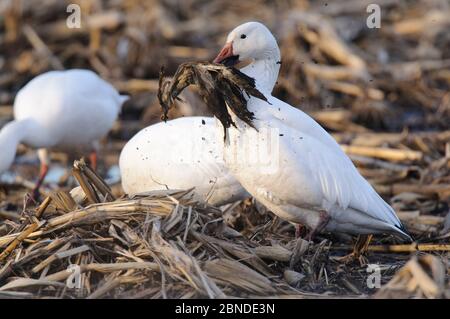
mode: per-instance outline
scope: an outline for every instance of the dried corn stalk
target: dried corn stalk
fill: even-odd
[[[413,297],[424,298],[439,298],[444,296],[445,286],[445,269],[443,264],[438,258],[431,255],[418,256],[420,257],[415,256],[401,269],[397,273],[393,278],[374,295],[375,298],[409,298]]]

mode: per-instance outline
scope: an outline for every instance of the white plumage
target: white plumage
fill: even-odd
[[[359,173],[351,161],[332,137],[316,122],[306,114],[272,96],[271,92],[278,76],[280,64],[280,53],[275,39],[268,29],[260,23],[250,22],[237,27],[228,36],[225,56],[222,51],[216,60],[217,63],[231,55],[239,56],[239,60],[251,59],[252,63],[240,71],[255,78],[258,88],[269,100],[270,104],[253,97],[248,99],[248,109],[255,114],[254,124],[257,131],[247,125],[232,114],[237,126],[228,128],[229,140],[224,143],[224,157],[226,166],[248,192],[277,215],[292,222],[304,224],[314,230],[325,230],[357,234],[391,233],[410,241],[394,211]],[[270,164],[258,162],[252,164],[242,159],[251,154],[255,154],[262,148],[267,148],[268,135],[272,136],[270,148]],[[217,120],[218,132],[224,129]]]
[[[0,173],[8,169],[14,159],[18,143],[24,143],[39,150],[41,163],[47,164],[47,155],[45,149],[56,147],[64,149],[81,146],[93,149],[93,144],[110,130],[120,111],[122,103],[129,97],[120,95],[110,84],[103,80],[92,71],[75,69],[64,71],[51,71],[37,76],[18,92],[14,104],[14,120],[6,125],[0,132]]]
[[[178,119],[152,125],[141,130],[126,144],[121,153],[119,163],[124,191],[129,194],[133,194],[164,189],[189,189],[194,187],[194,199],[201,202],[206,202],[218,206],[244,199],[249,196],[239,183],[228,171],[224,165],[223,160],[221,143],[217,142],[214,118],[204,117],[183,117]]]
[[[14,105],[14,115],[16,121],[27,120],[32,120],[35,125],[30,125],[30,130],[23,140],[26,144],[37,148],[64,145],[68,146],[89,144],[105,135],[111,128],[121,109],[121,105],[128,97],[121,96],[110,84],[103,80],[92,71],[75,69],[66,71],[51,71],[38,76],[32,80],[23,88],[17,94]]]

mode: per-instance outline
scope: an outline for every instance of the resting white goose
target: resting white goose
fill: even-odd
[[[271,92],[276,82],[281,64],[279,48],[273,35],[262,23],[250,22],[236,27],[228,36],[225,46],[215,60],[216,63],[235,64],[241,62],[250,64],[240,70],[246,74],[256,79],[257,88],[268,98],[270,104],[253,97],[248,99],[248,109],[255,114],[254,124],[257,131],[244,123],[229,110],[237,126],[228,128],[228,137],[224,145],[224,158],[226,166],[248,192],[274,213],[283,219],[308,226],[312,230],[310,236],[322,230],[355,234],[363,234],[389,233],[407,240],[411,240],[392,208],[380,197],[372,187],[359,173],[351,161],[332,137],[313,119],[301,111],[272,96]],[[269,156],[257,158],[256,153],[270,146]],[[218,133],[223,131],[221,123],[217,121]]]
[[[120,111],[122,103],[129,97],[121,95],[108,83],[91,71],[87,70],[74,69],[65,71],[52,71],[39,75],[32,80],[19,91],[14,102],[14,120],[6,124],[0,132],[0,173],[6,171],[13,163],[18,144],[23,143],[38,149],[38,154],[41,165],[41,170],[35,193],[43,181],[48,170],[49,158],[47,148],[54,148],[69,149],[75,147],[82,147],[94,151],[93,158],[94,162],[99,139],[110,130]]]
[[[189,189],[194,187],[193,194],[195,200],[219,206],[247,198],[249,195],[240,184],[228,171],[224,165],[222,153],[222,145],[217,142],[215,123],[214,119],[209,117],[183,117],[171,121],[158,123],[143,129],[134,136],[124,147],[121,153],[119,163],[123,188],[126,193],[131,195],[155,190],[168,189]]]

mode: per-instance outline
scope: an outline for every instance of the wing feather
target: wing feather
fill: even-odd
[[[314,120],[302,111],[293,108],[287,104],[271,96],[273,107],[269,107],[271,118],[275,117],[280,121],[277,125],[281,124],[285,129],[297,132],[303,139],[293,139],[297,141],[293,147],[299,147],[295,153],[303,157],[298,163],[303,163],[306,158],[308,168],[313,174],[315,181],[319,186],[328,205],[337,205],[341,208],[345,209],[349,207],[357,210],[369,216],[402,228],[401,223],[391,206],[386,203],[373,188],[360,174],[350,159],[343,151],[337,142]]]
[[[357,210],[377,219],[387,222],[401,228],[401,224],[393,209],[383,200],[368,182],[360,174],[346,154],[340,149],[333,149],[324,144],[319,140],[302,132],[303,138],[300,143],[306,144],[308,151],[307,164],[310,170],[318,173],[313,175],[320,186],[327,203],[345,209],[349,207]],[[303,144],[302,148],[306,147]],[[297,153],[302,155],[302,152]]]

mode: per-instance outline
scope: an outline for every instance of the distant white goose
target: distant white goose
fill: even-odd
[[[98,140],[110,130],[120,111],[123,103],[128,97],[119,94],[112,85],[103,80],[92,71],[74,69],[65,71],[52,71],[39,75],[32,80],[19,91],[14,102],[14,120],[6,124],[0,132],[0,173],[6,171],[14,161],[16,150],[19,143],[23,143],[38,149],[38,154],[41,165],[40,176],[35,190],[36,192],[43,181],[48,170],[49,158],[47,148],[55,148],[68,149],[81,146],[96,151]]]
[[[224,165],[223,160],[221,143],[217,142],[215,122],[213,118],[207,117],[183,117],[171,121],[158,123],[143,129],[134,136],[124,147],[121,153],[119,163],[123,188],[126,193],[131,195],[155,190],[168,189],[187,189],[195,187],[193,192],[195,200],[219,206],[247,198],[249,195],[240,184],[228,171]]]
[[[237,126],[228,128],[228,138],[224,145],[224,161],[229,170],[249,193],[274,213],[283,219],[308,226],[312,230],[310,236],[322,230],[355,234],[391,233],[403,239],[411,240],[392,208],[380,197],[372,187],[359,173],[351,161],[332,137],[316,122],[306,114],[272,96],[271,92],[277,80],[281,62],[279,48],[273,35],[262,23],[250,22],[236,27],[228,36],[226,44],[214,61],[230,65],[241,62],[250,64],[240,70],[246,74],[256,79],[257,88],[268,98],[270,104],[253,97],[248,99],[248,109],[255,114],[254,124],[257,131],[244,123],[229,110]],[[270,148],[269,158],[254,158],[260,149]],[[221,123],[217,121],[218,133],[223,131]],[[218,140],[223,142],[223,134]]]

